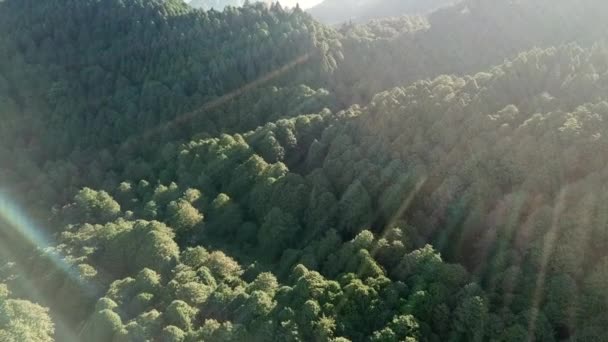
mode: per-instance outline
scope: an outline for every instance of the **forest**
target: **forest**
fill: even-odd
[[[171,342],[310,341],[321,342],[608,341],[608,107],[608,2],[597,0],[465,0],[429,13],[377,18],[328,26],[298,7],[249,2],[219,10],[193,7],[179,0],[0,0],[0,342]]]

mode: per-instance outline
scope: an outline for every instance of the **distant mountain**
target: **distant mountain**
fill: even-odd
[[[214,9],[217,10],[222,10],[227,6],[239,7],[245,5],[247,2],[247,0],[192,0],[188,2],[191,6],[195,8],[200,8],[206,10]],[[273,3],[273,0],[249,0],[249,3],[253,4],[259,2],[269,4]]]
[[[245,1],[243,0],[192,0],[190,3],[191,7],[200,8],[207,10],[212,9],[221,10],[227,6],[242,6]]]
[[[337,24],[349,21],[359,22],[377,18],[397,16],[407,14],[424,14],[429,13],[439,8],[458,2],[458,0],[356,0],[352,1],[344,0],[326,0],[308,10],[317,20],[327,24]]]

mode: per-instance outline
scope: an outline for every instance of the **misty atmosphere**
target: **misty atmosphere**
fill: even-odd
[[[600,0],[333,0],[279,3],[232,0],[0,0],[0,342],[309,342],[519,342],[608,342],[608,2]]]

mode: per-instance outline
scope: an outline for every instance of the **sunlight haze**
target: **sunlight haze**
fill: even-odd
[[[0,0],[0,342],[554,342],[608,342],[608,19],[608,0],[299,0],[282,0],[282,6],[246,0],[69,0]]]

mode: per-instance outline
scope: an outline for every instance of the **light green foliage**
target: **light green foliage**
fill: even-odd
[[[249,286],[247,291],[261,291],[271,295],[274,295],[279,285],[276,278],[273,274],[268,272],[264,272],[259,274]]]
[[[4,284],[0,286],[3,289],[0,298],[0,340],[8,342],[30,341],[35,342],[50,342],[54,341],[54,325],[49,316],[49,310],[38,305],[25,300],[7,299],[8,293]]]
[[[97,302],[95,306],[95,311],[112,310],[118,306],[119,305],[112,300],[108,298],[104,297],[101,297]]]
[[[82,222],[97,223],[102,223],[110,221],[117,217],[120,212],[120,206],[109,194],[104,191],[97,191],[87,188],[83,188],[74,198],[76,211],[81,218]]]
[[[205,261],[209,258],[209,252],[204,248],[200,246],[195,247],[190,247],[183,251],[180,256],[180,261],[184,264],[191,267],[191,268],[196,269],[204,265]]]
[[[166,342],[181,342],[185,341],[186,337],[186,333],[179,328],[175,326],[167,326],[162,330],[161,335],[161,341]]]
[[[227,278],[232,278],[240,276],[243,272],[241,266],[234,260],[223,253],[224,252],[215,251],[210,253],[204,265],[210,270],[211,274],[216,278],[222,279]]]
[[[183,234],[194,229],[197,225],[201,223],[203,219],[203,215],[199,213],[199,211],[189,202],[185,200],[178,200],[177,202],[173,201],[169,204],[167,209],[169,218],[169,224],[176,229],[176,231]]]
[[[114,270],[119,274],[124,274],[124,272],[136,272],[144,268],[148,268],[158,271],[163,271],[175,264],[179,254],[179,248],[173,239],[174,235],[173,231],[165,225],[155,221],[151,222],[141,221],[134,222],[133,228],[120,234],[114,238],[108,241],[101,262],[106,265],[110,270]],[[116,260],[123,260],[121,263]]]
[[[193,321],[198,310],[190,306],[186,303],[182,301],[176,300],[171,303],[167,308],[165,312],[165,318],[168,323],[187,331],[192,327]]]

